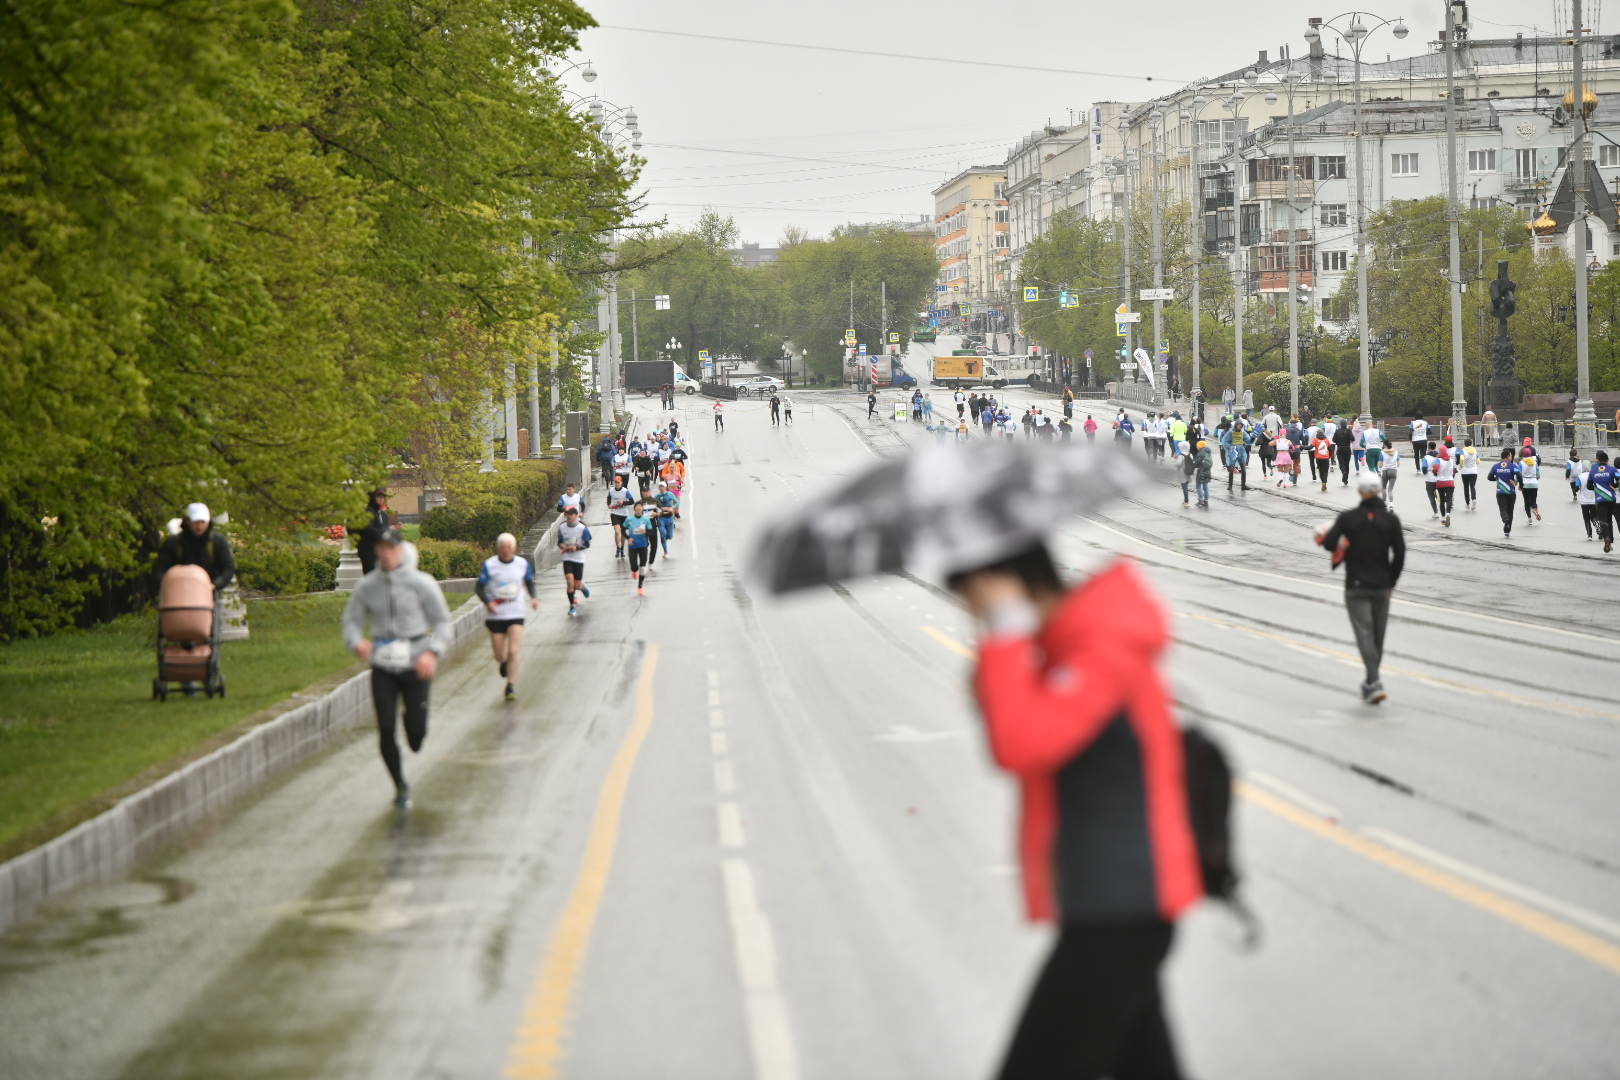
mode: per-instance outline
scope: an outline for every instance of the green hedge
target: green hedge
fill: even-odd
[[[476,577],[484,560],[488,557],[489,551],[466,541],[423,538],[416,542],[418,553],[418,568],[438,579]]]
[[[452,477],[447,487],[448,505],[430,510],[421,521],[421,536],[426,539],[444,541],[456,540],[489,546],[500,532],[510,532],[521,538],[527,529],[552,509],[564,486],[564,462],[549,460],[497,461],[495,473],[468,472]]]
[[[340,550],[332,545],[266,541],[259,541],[235,551],[239,583],[244,589],[270,594],[281,594],[329,591],[336,587]]]

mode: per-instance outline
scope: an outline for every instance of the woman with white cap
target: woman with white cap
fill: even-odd
[[[212,579],[216,594],[225,588],[235,576],[234,556],[229,543],[223,533],[214,529],[210,509],[200,501],[186,506],[182,528],[178,534],[167,537],[159,549],[156,571],[159,579],[172,567],[178,565],[195,565],[203,567]]]

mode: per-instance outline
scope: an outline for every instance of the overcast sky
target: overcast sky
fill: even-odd
[[[962,0],[832,0],[785,4],[738,0],[583,0],[602,27],[585,32],[580,56],[591,60],[600,75],[587,91],[637,110],[643,130],[647,216],[689,225],[709,204],[736,218],[744,240],[772,247],[790,223],[819,236],[842,222],[931,214],[931,189],[966,165],[1001,162],[1009,146],[1049,121],[1063,125],[1094,100],[1144,100],[1197,79],[1228,72],[1285,43],[1302,56],[1307,16],[1332,17],[1344,8],[1307,0],[1154,0],[1151,4],[1017,4]],[[1475,37],[1503,37],[1568,18],[1569,0],[1471,0]],[[1368,60],[1424,52],[1440,24],[1445,0],[1380,2],[1370,6],[1386,18],[1405,17],[1413,32],[1400,43],[1385,29],[1368,41]],[[645,30],[789,42],[883,54],[876,56],[696,39]],[[1138,14],[1129,32],[1116,37],[1107,20],[1115,10]],[[937,63],[908,57],[994,62],[1006,68]],[[565,80],[575,90],[588,88],[572,75]]]

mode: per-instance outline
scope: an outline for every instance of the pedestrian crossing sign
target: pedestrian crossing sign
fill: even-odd
[[[1071,308],[1078,308],[1078,295],[1075,293],[1067,293],[1064,298],[1062,307]]]
[[[900,340],[900,334],[897,332],[889,332],[888,337],[888,342],[892,344],[897,344]]]
[[[699,351],[699,360],[702,362],[707,362],[711,360],[710,352],[704,348]]]
[[[851,328],[844,331],[844,340],[846,345],[855,345],[857,341],[857,335],[855,329]]]
[[[1023,287],[1023,298],[1024,302],[1037,302],[1039,299],[1039,288],[1034,286]]]

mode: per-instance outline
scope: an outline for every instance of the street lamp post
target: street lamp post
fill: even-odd
[[[1150,159],[1152,163],[1153,181],[1151,217],[1153,255],[1153,286],[1155,290],[1162,288],[1163,278],[1163,254],[1160,197],[1162,182],[1162,170],[1161,149],[1163,141],[1165,110],[1156,107],[1151,114],[1151,128],[1152,144]],[[1163,300],[1156,298],[1153,302],[1154,332],[1153,346],[1150,350],[1149,365],[1157,364],[1163,336],[1162,318],[1163,312]]]
[[[1123,302],[1130,310],[1132,295],[1131,265],[1132,251],[1132,189],[1130,165],[1134,153],[1122,145],[1125,203],[1122,220],[1123,248],[1122,274],[1123,278]],[[1125,325],[1125,359],[1133,358],[1134,333],[1133,325],[1127,321]],[[1129,123],[1122,118],[1118,126],[1123,145],[1129,134]]]
[[[1193,218],[1192,240],[1193,244],[1193,276],[1191,288],[1192,312],[1192,378],[1190,394],[1195,395],[1201,390],[1201,279],[1204,260],[1204,215],[1202,209],[1202,187],[1199,166],[1201,113],[1209,100],[1201,93],[1192,97],[1190,110],[1182,110],[1181,118],[1191,124],[1190,160]]]
[[[1455,85],[1454,60],[1458,41],[1466,39],[1468,28],[1465,0],[1449,0],[1446,6],[1446,37],[1440,44],[1446,55],[1446,122],[1447,164],[1448,284],[1450,311],[1453,388],[1449,434],[1460,436],[1467,423],[1467,407],[1463,389],[1463,330],[1462,317],[1459,220],[1460,216],[1457,150],[1457,93]]]
[[[1402,19],[1384,19],[1370,13],[1356,11],[1341,14],[1323,21],[1319,26],[1336,34],[1351,47],[1354,66],[1355,184],[1356,230],[1357,322],[1360,386],[1360,423],[1364,430],[1371,424],[1370,397],[1370,333],[1368,305],[1367,245],[1364,152],[1362,122],[1361,57],[1364,44],[1371,33],[1385,26],[1390,26],[1396,39],[1404,39],[1409,32]],[[1314,44],[1320,41],[1320,31],[1313,20],[1305,35],[1307,42]],[[1348,17],[1349,25],[1342,30],[1334,23]],[[1361,20],[1364,15],[1377,21],[1370,27]]]
[[[1597,447],[1596,413],[1590,387],[1589,322],[1586,273],[1579,268],[1586,255],[1589,232],[1585,146],[1588,112],[1586,92],[1583,81],[1582,34],[1582,0],[1572,0],[1571,9],[1573,20],[1573,77],[1570,112],[1573,128],[1568,168],[1573,178],[1574,201],[1575,277],[1576,364],[1577,382],[1573,415],[1574,429],[1573,445],[1578,449],[1592,450]],[[1597,102],[1595,94],[1591,99],[1594,108]]]
[[[1287,297],[1289,332],[1288,353],[1289,359],[1290,415],[1297,415],[1299,411],[1298,284],[1298,246],[1297,207],[1294,197],[1294,183],[1297,170],[1296,149],[1295,96],[1304,77],[1302,72],[1290,69],[1283,74],[1281,80],[1288,102],[1287,124],[1288,138],[1288,160],[1285,175],[1285,192],[1284,199],[1288,206],[1288,293]],[[1266,102],[1275,103],[1279,96],[1273,92],[1266,95]]]
[[[1234,244],[1234,260],[1237,264],[1234,297],[1234,404],[1240,408],[1245,400],[1244,379],[1244,319],[1246,308],[1248,284],[1248,273],[1244,264],[1243,244]],[[1234,159],[1234,191],[1237,185],[1236,166],[1238,115],[1242,108],[1244,97],[1241,90],[1234,90],[1233,94],[1223,101],[1223,106],[1232,114],[1234,121],[1233,155]],[[1235,214],[1234,228],[1241,230],[1241,211],[1239,202],[1234,196]],[[1245,72],[1244,80],[1251,85],[1258,80],[1258,71],[1251,69]]]

